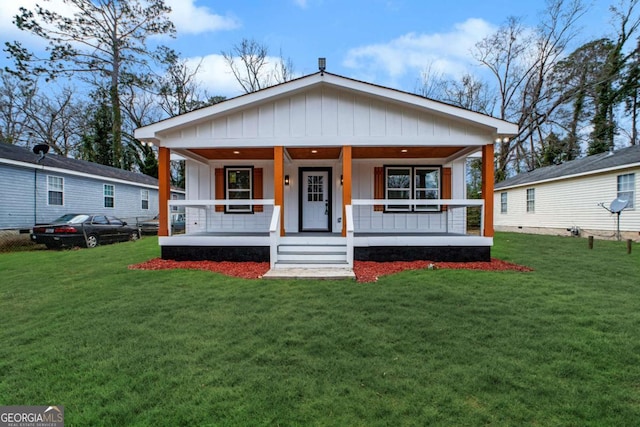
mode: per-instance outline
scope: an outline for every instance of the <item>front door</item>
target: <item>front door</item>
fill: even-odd
[[[331,217],[331,168],[300,168],[300,225],[301,223],[300,231],[330,231]]]

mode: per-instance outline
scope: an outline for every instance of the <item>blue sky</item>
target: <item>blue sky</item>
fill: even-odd
[[[492,32],[510,16],[522,17],[527,25],[535,27],[545,6],[545,1],[470,0],[442,1],[420,0],[261,0],[164,0],[173,8],[172,17],[177,29],[177,38],[160,41],[177,50],[192,64],[200,64],[202,86],[212,95],[236,96],[242,92],[221,57],[221,51],[228,51],[244,38],[253,39],[267,46],[270,54],[276,57],[281,53],[292,60],[297,76],[317,72],[317,57],[327,57],[327,71],[410,92],[414,90],[422,71],[431,64],[441,73],[457,77],[465,71],[478,72],[469,51],[474,44]],[[43,45],[14,28],[11,22],[19,7],[33,8],[36,2],[53,5],[59,12],[66,9],[60,0],[0,0],[0,41],[19,40],[34,50]],[[614,34],[614,29],[610,23],[609,1],[593,1],[580,23],[580,31],[574,42],[574,47],[588,40]],[[10,65],[3,51],[0,66]]]

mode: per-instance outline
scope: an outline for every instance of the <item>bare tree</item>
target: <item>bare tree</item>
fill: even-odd
[[[31,143],[46,143],[58,154],[65,157],[72,155],[77,151],[86,122],[85,113],[86,109],[84,103],[80,101],[74,89],[66,87],[57,93],[49,90],[46,94],[41,91],[34,94],[30,101],[24,105],[24,114],[28,119],[25,126]]]
[[[543,132],[541,128],[549,119],[552,112],[560,106],[563,102],[551,88],[550,77],[565,48],[574,35],[576,21],[584,14],[585,9],[580,0],[550,0],[539,26],[534,33],[527,30],[518,18],[509,18],[506,24],[495,33],[476,44],[473,54],[476,59],[489,70],[495,80],[498,93],[498,117],[519,124],[520,134],[512,140],[504,140],[497,144],[497,157],[496,180],[505,179],[510,166],[518,170],[523,162],[528,170],[536,167],[537,140],[541,140]]]
[[[35,92],[35,83],[28,81],[24,81],[10,74],[0,70],[0,141],[15,144],[28,144],[26,124],[28,124],[28,118],[25,113],[25,106],[29,104]]]
[[[244,39],[238,44],[233,46],[231,50],[227,52],[222,52],[223,57],[230,68],[235,78],[246,93],[251,93],[272,85],[293,79],[293,62],[288,58],[285,60],[281,53],[274,66],[269,63],[270,58],[268,54],[268,49],[266,45],[258,43],[255,39]]]

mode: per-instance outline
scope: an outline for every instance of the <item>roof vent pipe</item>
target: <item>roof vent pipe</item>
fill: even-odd
[[[321,75],[324,75],[324,72],[326,68],[326,58],[322,57],[321,57],[319,58],[318,59],[318,66],[319,70],[321,73]]]

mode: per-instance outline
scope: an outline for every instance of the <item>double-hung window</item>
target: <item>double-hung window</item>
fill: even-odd
[[[531,213],[535,213],[535,188],[531,188],[526,190],[526,212]]]
[[[64,178],[55,176],[47,176],[48,203],[48,205],[57,206],[64,206]]]
[[[439,199],[441,190],[440,172],[440,168],[435,167],[391,166],[385,167],[385,195],[387,199],[394,200],[422,200]],[[400,204],[398,205],[388,205],[385,210],[391,212],[424,211],[438,211],[441,206],[433,204]]]
[[[226,192],[226,199],[231,200],[248,200],[252,199],[253,171],[252,167],[226,167],[225,170]],[[252,205],[226,205],[226,212],[241,213],[245,212],[249,213],[253,212]]]
[[[107,208],[113,208],[115,205],[114,200],[115,202],[115,189],[114,185],[106,184],[105,183],[103,187],[104,203],[104,207]]]
[[[617,175],[617,198],[629,201],[628,202],[626,208],[627,209],[634,209],[635,203],[635,173]]]
[[[503,192],[501,193],[500,194],[501,198],[500,203],[501,201],[501,212],[502,214],[506,214],[508,209],[508,203],[507,205],[508,199],[507,192]]]
[[[149,208],[149,191],[147,190],[141,190],[141,209],[144,210],[148,210]]]

